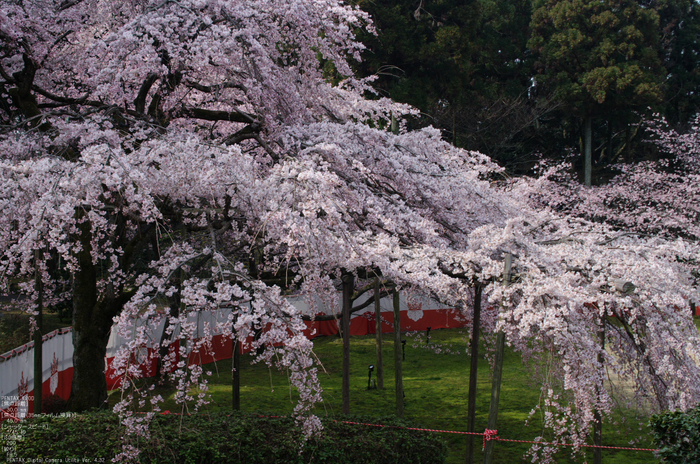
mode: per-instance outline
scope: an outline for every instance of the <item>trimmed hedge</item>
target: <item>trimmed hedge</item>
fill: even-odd
[[[286,417],[274,418],[242,413],[203,413],[189,416],[159,415],[152,422],[150,440],[139,439],[140,462],[157,464],[260,463],[323,463],[344,464],[367,463],[436,464],[445,462],[448,448],[441,439],[432,433],[387,427],[373,427],[333,422],[331,418],[323,420],[325,430],[320,437],[313,438],[304,443],[300,431],[291,419]],[[19,427],[5,421],[0,432],[0,450],[10,445],[16,454],[15,458],[67,461],[72,458],[90,458],[90,462],[109,462],[121,449],[121,428],[115,415],[107,412],[95,412],[67,418],[52,416],[43,416],[27,420],[19,425],[24,435],[22,440],[12,443],[12,427]],[[343,416],[340,420],[404,427],[411,426],[408,422],[393,417],[379,419],[371,417]]]
[[[668,412],[650,417],[650,423],[656,444],[661,450],[659,454],[664,462],[676,464],[687,463],[700,463],[700,406],[685,412]]]

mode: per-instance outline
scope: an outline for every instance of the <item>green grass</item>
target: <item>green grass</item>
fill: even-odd
[[[413,347],[410,337],[407,343],[404,363],[405,417],[426,428],[456,431],[466,431],[469,364],[470,358],[466,354],[467,345],[462,329],[432,331],[430,343],[448,347],[454,354],[438,354],[424,346]],[[532,381],[518,354],[508,350],[505,358],[498,421],[498,435],[504,438],[530,440],[543,434],[538,417],[525,426],[529,413],[539,400],[540,390]],[[379,417],[393,414],[395,410],[393,355],[393,340],[391,336],[385,338],[383,350],[385,369],[384,390],[367,390],[368,365],[376,364],[374,336],[351,337],[351,413]],[[251,356],[243,355],[242,359],[241,404],[243,411],[277,414],[290,414],[297,398],[290,388],[286,375],[264,365],[250,365]],[[342,344],[338,337],[324,337],[314,340],[315,350],[327,372],[319,375],[324,392],[324,402],[316,407],[316,415],[341,416],[341,390]],[[632,411],[619,410],[613,420],[634,425],[631,432],[627,426],[604,424],[603,444],[613,446],[629,446],[630,439],[643,438],[637,446],[653,448],[646,426],[640,431]],[[230,359],[205,367],[215,373],[209,383],[213,402],[206,407],[213,412],[231,408]],[[486,360],[480,359],[479,366],[476,424],[476,432],[482,432],[487,424],[491,385],[490,368]],[[652,452],[603,450],[604,463],[647,463],[656,461]],[[496,442],[494,463],[521,462],[530,445]],[[448,463],[462,463],[465,459],[467,438],[463,435],[439,434],[447,442],[450,452]],[[160,391],[166,401],[164,408],[176,413],[182,410],[172,401],[172,391]],[[580,462],[572,459],[568,449],[556,455],[557,463]],[[481,437],[475,437],[476,462],[482,462]],[[110,396],[112,404],[117,401],[117,391]],[[591,461],[592,454],[587,451],[587,461]]]

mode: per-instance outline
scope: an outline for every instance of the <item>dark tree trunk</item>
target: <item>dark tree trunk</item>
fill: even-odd
[[[96,302],[96,290],[94,276],[86,276],[87,272],[82,270],[75,274],[75,281],[73,319],[73,344],[74,348],[73,361],[74,370],[70,400],[70,406],[73,411],[83,411],[88,409],[105,407],[105,402],[107,398],[107,388],[105,376],[105,362],[106,348],[109,338],[112,322],[111,317],[107,317],[103,305]]]
[[[105,375],[105,355],[112,325],[112,317],[118,312],[116,300],[105,298],[98,302],[98,297],[96,268],[92,261],[90,241],[90,224],[86,221],[78,226],[81,232],[82,251],[77,254],[78,269],[73,276],[73,365],[74,369],[71,394],[69,401],[71,410],[78,412],[94,408],[106,408],[107,390]]]

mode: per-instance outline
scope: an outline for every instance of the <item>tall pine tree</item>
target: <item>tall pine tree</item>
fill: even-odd
[[[659,13],[653,8],[645,7],[635,0],[535,0],[533,8],[529,46],[537,54],[538,83],[548,86],[580,122],[583,129],[584,183],[591,185],[592,143],[592,124],[594,118],[606,118],[609,136],[616,121],[628,123],[632,112],[660,102],[662,98],[662,80],[665,72],[659,54]]]

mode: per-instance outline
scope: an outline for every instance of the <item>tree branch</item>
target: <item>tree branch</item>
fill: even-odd
[[[181,112],[180,117],[189,117],[211,121],[226,121],[253,124],[258,122],[255,117],[247,113],[237,110],[231,111],[209,110],[198,108],[193,108],[183,107]]]
[[[315,316],[315,317],[304,315],[302,316],[302,320],[307,321],[326,321],[337,320],[341,318],[341,312],[336,314],[324,315]],[[366,308],[374,303],[374,299],[370,298],[364,303],[358,306],[354,306],[350,311],[351,314],[359,311]],[[380,298],[385,297],[392,294],[387,291],[380,291]]]
[[[601,246],[606,245],[620,238],[627,236],[650,236],[647,234],[645,234],[637,232],[624,232],[626,233],[621,233],[613,237],[603,241],[596,242],[595,244]]]
[[[190,87],[205,93],[213,93],[218,91],[222,89],[229,89],[233,88],[241,90],[245,92],[247,89],[244,85],[229,81],[220,84],[209,86],[203,85],[193,81],[189,80],[185,84]]]
[[[59,6],[59,11],[63,11],[82,2],[84,0],[64,0]]]
[[[67,104],[82,104],[86,102],[88,95],[86,95],[77,99],[73,98],[68,98],[59,96],[51,93],[35,85],[32,85],[32,90],[41,95],[51,100],[62,103]],[[92,105],[103,105],[103,103],[99,102],[91,102]]]
[[[142,114],[145,112],[145,104],[146,98],[152,86],[158,78],[158,75],[155,73],[149,73],[140,88],[137,96],[134,102],[136,112]]]
[[[256,122],[246,126],[242,129],[235,133],[229,136],[224,139],[223,143],[227,145],[233,145],[239,143],[244,140],[249,139],[255,139],[258,135],[261,129],[260,124]]]

